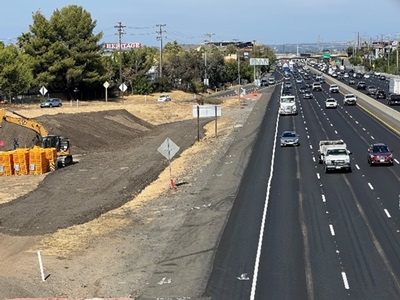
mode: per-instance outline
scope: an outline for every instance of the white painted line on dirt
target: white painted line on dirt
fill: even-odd
[[[318,173],[316,173],[317,178],[320,179],[320,174]]]
[[[374,190],[374,188],[371,183],[368,183],[369,186],[371,190]]]
[[[316,163],[316,160],[314,156],[312,158],[314,163],[315,161]]]
[[[313,148],[311,144],[309,145],[310,149],[314,149]]]
[[[372,135],[371,138],[372,140],[376,140],[375,139]]]
[[[335,129],[335,132],[334,130],[335,134],[339,134],[338,133]]]
[[[357,124],[359,124],[359,122],[357,121],[354,122]]]
[[[391,216],[387,209],[384,209],[384,211],[388,218],[391,218]]]
[[[359,168],[358,164],[355,164],[355,167],[359,170],[360,170],[360,166]]]
[[[364,128],[361,129],[364,131],[366,131],[366,129]]]
[[[396,159],[393,160],[398,164],[399,164],[399,161]]]
[[[42,281],[45,281],[45,277],[43,265],[40,251],[37,251],[38,260],[39,264],[40,272]]]
[[[350,289],[349,284],[347,278],[347,276],[345,272],[342,272],[341,275],[342,275],[342,279],[344,284],[345,289],[348,289],[346,290]]]
[[[322,200],[325,204],[326,200],[325,195],[322,195]]]
[[[330,224],[329,226],[330,230],[332,236],[335,236],[335,233],[333,225]]]

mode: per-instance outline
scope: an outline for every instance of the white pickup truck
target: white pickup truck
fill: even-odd
[[[298,113],[296,103],[296,99],[294,95],[285,95],[287,96],[282,96],[280,97],[279,114],[282,115],[297,115]]]
[[[318,153],[319,163],[322,163],[324,166],[325,174],[331,171],[340,170],[344,170],[350,172],[352,171],[350,157],[351,152],[348,150],[346,145],[343,140],[324,140],[319,142],[319,148]]]

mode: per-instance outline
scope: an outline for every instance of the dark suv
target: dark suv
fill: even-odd
[[[366,83],[362,81],[360,81],[359,83],[358,81],[357,88],[359,90],[365,90],[366,88]]]
[[[387,102],[387,104],[390,106],[396,104],[400,104],[400,95],[396,94],[392,94],[388,97]]]
[[[378,99],[386,99],[386,94],[384,90],[377,90],[375,94],[375,98]]]

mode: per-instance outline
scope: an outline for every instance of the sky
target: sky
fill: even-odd
[[[400,0],[382,0],[378,1],[366,0],[281,0],[277,1],[265,0],[136,0],[95,0],[77,1],[55,0],[15,0],[2,2],[2,14],[0,20],[0,40],[6,44],[15,43],[17,37],[24,32],[29,32],[29,27],[32,23],[32,13],[39,11],[49,20],[55,10],[70,5],[79,5],[85,9],[97,23],[95,33],[103,32],[103,42],[118,42],[116,25],[120,22],[125,26],[122,42],[140,43],[145,46],[160,46],[160,42],[157,38],[158,25],[162,25],[163,37],[163,44],[176,41],[180,44],[200,44],[207,40],[218,41],[255,41],[260,44],[269,45],[300,44],[305,43],[315,43],[342,42],[355,43],[358,36],[361,41],[400,40],[400,25],[398,17],[400,13]]]

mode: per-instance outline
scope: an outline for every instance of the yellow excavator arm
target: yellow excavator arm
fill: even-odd
[[[48,135],[47,131],[41,124],[34,120],[26,117],[18,113],[12,111],[12,113],[18,116],[19,117],[15,117],[9,116],[7,115],[5,110],[1,109],[0,112],[0,118],[1,116],[0,123],[4,120],[4,121],[21,126],[28,128],[36,132],[40,137],[44,137]]]

